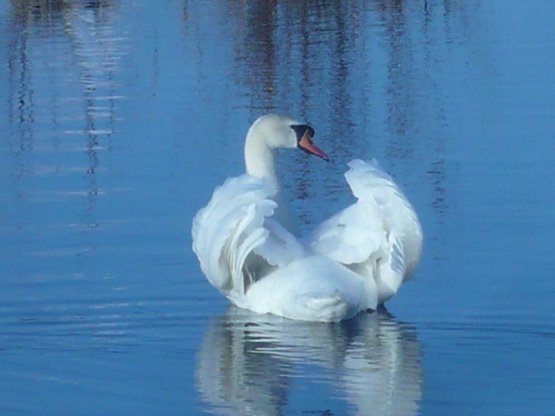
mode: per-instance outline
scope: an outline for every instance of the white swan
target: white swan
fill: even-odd
[[[298,148],[327,160],[328,156],[312,142],[314,131],[311,127],[284,116],[264,115],[254,122],[247,133],[244,150],[246,174],[230,179],[216,189],[209,204],[198,212],[193,221],[192,234],[194,251],[209,282],[236,305],[260,313],[268,313],[294,319],[313,321],[336,321],[349,318],[363,310],[374,309],[395,294],[403,281],[411,276],[420,259],[422,240],[422,229],[413,208],[391,178],[381,170],[377,162],[351,161],[345,177],[357,201],[319,225],[312,234],[299,240],[279,222],[279,184],[274,167],[274,152],[276,148]]]

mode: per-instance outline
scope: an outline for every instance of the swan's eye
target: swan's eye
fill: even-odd
[[[307,125],[293,125],[292,128],[294,129],[297,136],[297,147],[301,150],[317,156],[329,162],[329,157],[320,149],[313,143],[312,138],[314,136],[315,132],[313,128]]]
[[[312,127],[305,124],[300,124],[302,125],[291,125],[290,127],[295,131],[297,139],[297,141],[300,141],[302,137],[306,135],[310,138],[314,137],[315,133],[314,129]]]

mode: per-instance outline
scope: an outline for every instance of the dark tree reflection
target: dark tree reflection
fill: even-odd
[[[419,186],[424,178],[432,198],[427,204],[435,209],[439,223],[450,205],[444,192],[452,167],[446,160],[445,152],[450,136],[448,115],[452,105],[450,96],[445,92],[453,76],[445,59],[453,53],[471,53],[470,42],[480,36],[471,31],[469,19],[480,19],[480,3],[448,0],[429,1],[383,0],[347,2],[305,1],[268,2],[259,0],[241,3],[233,2],[218,3],[224,27],[221,33],[232,44],[233,64],[226,71],[240,87],[245,98],[243,105],[251,122],[262,113],[271,112],[289,113],[315,125],[318,141],[331,155],[335,163],[343,164],[356,157],[367,159],[375,157],[408,188]],[[300,155],[293,155],[281,164],[289,172],[282,185],[298,200],[314,197],[326,199],[331,213],[348,197],[348,191],[339,172],[343,167],[330,169]],[[210,13],[215,4],[186,2],[184,8],[188,25],[203,24],[199,18]],[[211,49],[206,33],[198,32],[196,40],[199,51]],[[321,220],[312,213],[304,212],[302,203],[299,207],[299,216],[307,222]]]

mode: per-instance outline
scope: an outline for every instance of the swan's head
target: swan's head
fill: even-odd
[[[252,126],[251,130],[256,136],[264,140],[267,145],[271,148],[297,148],[306,152],[317,156],[329,162],[329,158],[325,152],[320,149],[314,144],[312,139],[315,134],[314,129],[308,125],[300,123],[289,117],[271,114],[260,117]]]

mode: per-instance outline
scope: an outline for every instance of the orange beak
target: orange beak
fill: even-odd
[[[298,142],[298,147],[302,150],[306,151],[306,152],[317,156],[329,162],[329,158],[326,153],[316,146],[312,141],[312,139],[308,129],[307,129],[301,138]]]

